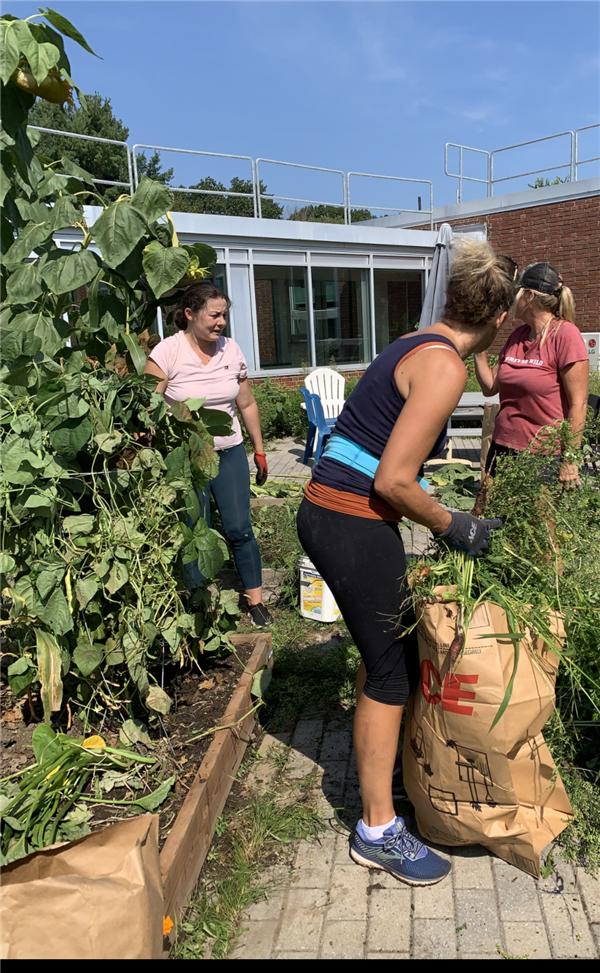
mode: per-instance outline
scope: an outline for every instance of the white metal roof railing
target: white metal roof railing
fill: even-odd
[[[151,149],[157,151],[172,152],[221,158],[237,159],[251,162],[251,173],[252,193],[240,193],[227,190],[206,190],[183,187],[169,187],[174,191],[195,194],[230,196],[242,197],[253,201],[253,214],[256,219],[257,214],[255,166],[254,160],[250,157],[239,155],[234,155],[197,150],[193,150],[144,144],[137,144],[133,146],[131,152],[133,159],[133,168],[136,189],[139,184],[136,153],[136,149]]]
[[[423,213],[429,215],[431,228],[433,224],[433,185],[430,180],[351,171],[346,174],[341,170],[264,158],[253,159],[249,156],[137,143],[130,149],[126,142],[36,126],[28,126],[33,130],[55,135],[118,146],[125,149],[126,154],[129,182],[106,180],[92,176],[94,183],[126,187],[132,195],[139,184],[137,150],[142,149],[216,158],[241,160],[250,163],[252,190],[246,193],[229,190],[170,187],[174,192],[201,195],[244,198],[252,201],[253,217],[262,219],[262,201],[266,199],[320,206],[332,206],[343,210],[345,224],[352,223],[352,210],[359,208],[396,213]],[[600,128],[600,122],[572,130],[489,151],[450,142],[445,144],[444,171],[447,176],[458,179],[457,203],[462,201],[463,182],[467,181],[487,185],[487,197],[493,197],[495,184],[568,167],[570,181],[577,181],[579,166],[600,160],[600,156],[579,159],[580,133]],[[260,163],[334,174],[342,178],[342,202],[300,198],[261,192],[259,169]],[[426,210],[401,207],[377,206],[351,202],[350,185],[351,177],[380,179],[399,182],[429,185],[430,205]],[[507,176],[494,177],[494,158],[505,152],[570,136],[569,161]],[[466,151],[486,156],[486,178],[464,175],[463,156]],[[459,153],[458,173],[449,171],[448,148],[457,148]]]
[[[357,172],[349,172],[346,177],[347,181],[347,200],[348,222],[351,222],[351,212],[352,208],[366,208],[370,210],[380,210],[404,213],[429,213],[430,217],[430,226],[433,230],[433,185],[431,181],[411,178],[372,174]],[[414,210],[405,208],[383,207],[361,204],[352,204],[350,200],[350,176],[391,180],[429,185],[430,195],[430,205],[428,210]]]
[[[286,162],[264,158],[257,158],[255,163],[256,167],[256,192],[258,204],[258,217],[262,218],[262,210],[261,203],[262,199],[279,200],[283,200],[291,202],[298,202],[313,205],[317,205],[332,206],[342,208],[344,212],[344,223],[349,222],[348,218],[347,203],[347,184],[346,177],[343,171],[321,167]],[[331,173],[341,175],[342,179],[343,197],[343,201],[341,204],[337,202],[327,202],[268,194],[260,193],[259,162],[264,163]]]
[[[600,127],[600,122],[592,125],[581,127],[574,132],[569,130],[564,132],[496,149],[490,152],[455,143],[448,142],[445,146],[444,169],[446,175],[459,180],[457,203],[462,201],[462,190],[464,181],[487,184],[487,197],[493,197],[495,184],[527,176],[569,168],[569,181],[574,182],[578,180],[578,166],[600,160],[600,156],[583,159],[579,159],[579,133]],[[548,141],[570,135],[570,145],[569,160],[559,164],[540,168],[497,178],[494,178],[494,157],[508,151]],[[464,175],[463,168],[463,155],[466,151],[482,154],[487,157],[487,177],[483,179]],[[448,147],[459,149],[459,173],[448,171]]]
[[[125,148],[128,168],[129,182],[125,182],[106,180],[94,178],[92,173],[93,182],[99,184],[120,186],[129,188],[132,195],[134,190],[131,155],[131,150],[126,142],[81,134],[52,129],[33,125],[26,126],[33,130],[66,137],[109,144],[117,145]]]

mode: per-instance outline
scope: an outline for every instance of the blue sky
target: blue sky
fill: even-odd
[[[446,0],[338,2],[159,0],[51,0],[52,6],[74,23],[103,61],[67,42],[74,78],[84,91],[97,91],[111,99],[115,114],[130,127],[130,141],[261,157],[341,169],[433,180],[435,205],[455,202],[457,181],[444,175],[444,144],[449,141],[489,150],[597,123],[600,99],[600,5],[594,0],[530,0]],[[271,192],[341,202],[339,178],[266,166],[260,172]],[[567,138],[497,156],[496,174],[500,176],[568,161],[569,145]],[[356,180],[352,202],[415,208],[417,193],[427,206],[428,188]],[[246,164],[163,155],[163,166],[175,165],[175,181],[188,184],[210,173],[228,182],[232,174],[247,175]],[[24,17],[37,12],[37,3],[3,1],[2,12]],[[582,136],[583,157],[598,156],[598,129]],[[465,156],[465,173],[484,176],[481,158]],[[530,177],[499,185],[494,193],[525,188]],[[464,199],[485,196],[485,187],[466,183]],[[599,174],[598,162],[581,168],[579,178]]]

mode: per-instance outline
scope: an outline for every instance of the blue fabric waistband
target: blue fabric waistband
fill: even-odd
[[[329,438],[322,455],[335,460],[353,468],[373,479],[380,461],[376,456],[358,444],[338,433],[333,432]],[[417,482],[425,491],[430,484],[423,478],[417,475]]]

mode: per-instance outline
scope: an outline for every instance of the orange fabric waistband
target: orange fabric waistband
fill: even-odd
[[[401,514],[383,500],[337,490],[331,487],[318,483],[311,479],[306,486],[304,491],[306,499],[318,506],[338,512],[369,519],[390,521],[398,524],[402,520]]]

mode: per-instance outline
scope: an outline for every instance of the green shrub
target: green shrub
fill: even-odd
[[[361,376],[353,376],[346,379],[345,388],[345,399],[347,399],[358,383]]]
[[[308,426],[306,411],[302,408],[303,400],[300,391],[287,389],[274,384],[271,379],[267,378],[262,385],[253,385],[252,390],[258,405],[260,417],[262,434],[265,441],[293,437],[306,437]],[[246,431],[244,435],[246,444],[251,444]]]

